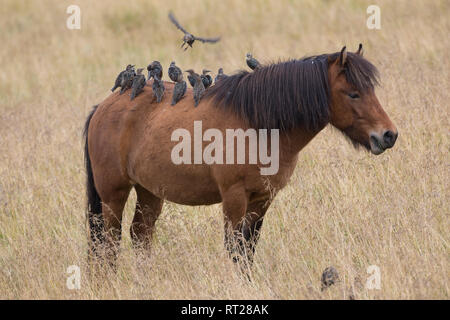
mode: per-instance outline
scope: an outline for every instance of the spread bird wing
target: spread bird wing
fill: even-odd
[[[215,43],[219,41],[220,41],[221,37],[211,38],[202,38],[194,36],[195,40],[201,41],[203,43],[207,42],[210,43]]]
[[[168,16],[171,22],[180,30],[184,33],[187,34],[188,32],[181,26],[172,13],[173,12],[169,12],[169,15]]]

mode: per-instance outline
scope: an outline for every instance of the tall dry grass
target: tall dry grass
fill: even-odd
[[[3,0],[0,9],[0,167],[0,298],[12,299],[119,298],[170,299],[174,298],[295,299],[346,299],[351,294],[360,299],[408,299],[449,297],[449,82],[449,25],[450,7],[448,1],[289,1],[269,0],[250,3],[236,0],[211,2],[170,0],[166,1],[49,1]],[[253,271],[253,282],[242,281],[223,249],[223,232],[221,206],[189,207],[166,203],[158,223],[151,257],[147,258],[131,249],[128,230],[133,213],[135,196],[131,196],[124,215],[124,237],[118,272],[98,281],[88,281],[86,273],[87,238],[84,218],[85,202],[81,130],[90,108],[107,96],[117,72],[130,62],[143,67],[156,58],[166,67],[173,60],[183,67],[216,69],[222,66],[227,74],[244,67],[244,55],[249,50],[261,61],[338,51],[344,44],[355,50],[360,41],[365,45],[365,54],[381,71],[382,85],[377,91],[379,99],[399,130],[399,138],[395,148],[378,157],[356,150],[335,130],[327,128],[301,152],[297,168],[288,187],[279,193],[266,217]],[[170,8],[193,33],[206,36],[224,35],[218,45],[194,45],[194,49],[183,53],[179,48],[181,35],[166,19]],[[327,290],[320,292],[320,274],[330,264],[340,271],[341,282]],[[80,5],[82,12],[82,30],[67,30],[65,9],[72,3]],[[382,30],[368,30],[365,25],[369,3],[381,6]],[[381,272],[381,290],[364,289],[368,265],[379,265]],[[81,266],[81,290],[69,290],[66,286],[66,268],[70,265]]]

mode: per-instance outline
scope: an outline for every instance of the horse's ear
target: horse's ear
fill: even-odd
[[[358,49],[356,53],[357,54],[361,56],[363,56],[363,47],[361,43],[360,42]]]
[[[341,51],[340,53],[339,62],[340,66],[344,66],[345,62],[346,62],[347,56],[346,46],[344,46]]]

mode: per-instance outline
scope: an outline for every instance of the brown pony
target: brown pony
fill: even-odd
[[[299,152],[329,123],[340,130],[356,145],[361,145],[376,155],[393,146],[399,133],[381,106],[374,92],[378,76],[376,68],[363,57],[361,44],[356,53],[347,53],[345,46],[341,52],[310,57],[263,66],[250,73],[244,71],[223,79],[207,90],[198,107],[194,107],[193,91],[189,89],[183,99],[174,106],[170,106],[174,83],[165,82],[165,94],[161,103],[156,103],[149,83],[141,94],[131,101],[128,94],[113,93],[90,112],[85,127],[85,158],[87,173],[88,217],[90,229],[90,252],[100,256],[100,247],[105,248],[109,262],[114,264],[120,244],[122,213],[131,189],[135,189],[137,196],[136,209],[130,232],[134,245],[149,248],[155,224],[165,200],[184,205],[208,205],[222,202],[225,224],[225,245],[234,259],[251,263],[265,214],[273,198],[288,182],[295,168]],[[260,175],[261,163],[227,164],[175,164],[170,156],[178,141],[171,140],[173,131],[182,127],[194,136],[193,121],[202,121],[203,130],[214,128],[224,133],[228,129],[279,129],[279,164],[277,174]],[[246,145],[245,150],[247,157],[250,149]],[[202,146],[208,146],[204,140]]]

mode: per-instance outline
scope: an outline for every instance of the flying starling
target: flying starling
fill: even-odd
[[[148,79],[146,80],[150,80],[152,77],[155,78],[155,76],[159,76],[158,77],[161,81],[163,74],[163,69],[161,63],[158,61],[153,61],[152,63],[147,66],[148,74]]]
[[[169,14],[169,18],[174,25],[180,30],[184,33],[183,42],[181,46],[182,49],[186,44],[186,46],[184,49],[184,51],[188,49],[188,46],[192,48],[192,44],[193,44],[195,40],[201,41],[203,43],[215,43],[219,41],[221,37],[211,38],[203,38],[197,37],[186,31],[179,23],[171,12]]]
[[[339,276],[337,270],[332,266],[328,267],[323,271],[323,272],[321,280],[322,285],[321,288],[322,291],[327,288],[334,284],[339,280]]]
[[[199,103],[204,93],[205,89],[201,77],[191,69],[187,70],[184,72],[188,72],[191,77],[193,77],[195,82],[194,87],[194,97],[195,105],[196,107]]]
[[[165,89],[163,81],[160,79],[158,75],[154,75],[154,79],[152,87],[153,91],[153,94],[156,98],[157,103],[161,102],[162,98],[164,94]]]
[[[123,75],[122,76],[121,87],[120,94],[122,94],[128,89],[132,87],[133,80],[136,74],[133,68],[129,70],[125,71]]]
[[[144,68],[139,68],[137,71],[137,73],[133,80],[132,85],[131,100],[132,100],[143,91],[144,86],[145,88],[146,82],[145,75],[142,74],[142,70],[143,72]]]
[[[212,83],[212,81],[213,81],[211,76],[206,73],[212,72],[211,71],[204,69],[203,69],[201,77],[203,84],[205,88],[205,89],[209,87]]]
[[[170,79],[174,82],[178,82],[178,79],[181,74],[181,79],[182,77],[182,73],[181,69],[177,66],[176,67],[175,62],[171,62],[170,66],[168,70],[168,74]]]
[[[112,89],[111,90],[112,92],[119,87],[121,87],[122,79],[123,74],[127,71],[132,70],[134,70],[134,65],[128,65],[125,70],[121,71],[117,77],[115,81],[115,83]]]
[[[253,58],[251,53],[247,53],[246,55],[246,59],[247,65],[248,65],[250,69],[255,70],[258,66],[259,68],[260,64],[259,61],[254,58]]]
[[[214,80],[214,83],[216,83],[221,80],[227,77],[228,76],[223,73],[223,68],[219,68],[218,71],[218,73]]]

